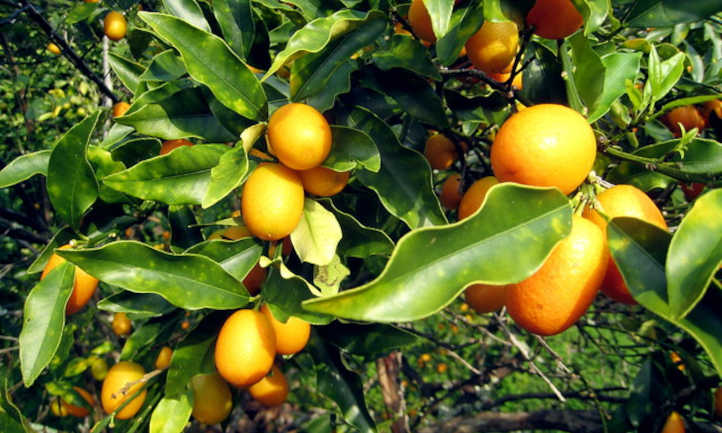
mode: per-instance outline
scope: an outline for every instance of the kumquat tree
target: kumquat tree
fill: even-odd
[[[241,433],[264,432],[329,433],[574,432],[721,433],[722,421],[722,0],[117,0],[0,0],[0,433]]]

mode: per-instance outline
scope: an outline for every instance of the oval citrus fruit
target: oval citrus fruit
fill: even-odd
[[[130,106],[131,105],[126,102],[122,101],[115,104],[114,103],[113,110],[113,117],[119,117],[124,115],[130,107]]]
[[[489,189],[500,182],[494,176],[488,176],[474,182],[470,188],[465,192],[459,204],[458,211],[458,216],[459,220],[464,219],[478,210],[481,206]]]
[[[537,0],[532,8],[527,15],[526,20],[528,24],[534,26],[534,33],[542,37],[549,39],[559,39],[567,37],[579,29],[583,23],[583,17],[570,0]]]
[[[61,53],[61,50],[56,44],[51,42],[47,45],[47,49],[53,54],[58,55]]]
[[[250,387],[249,391],[252,397],[264,405],[269,407],[279,405],[285,401],[288,394],[288,385],[284,375],[276,365],[274,365],[269,375],[268,375]]]
[[[446,170],[459,158],[454,143],[448,138],[442,134],[435,134],[428,138],[425,144],[424,154],[432,169],[442,170]]]
[[[179,139],[175,140],[167,140],[162,143],[161,149],[159,154],[162,155],[166,154],[179,147],[184,146],[192,146],[193,143],[185,139]]]
[[[109,370],[103,382],[101,394],[101,399],[103,408],[106,413],[110,414],[118,408],[128,399],[136,393],[143,385],[139,380],[144,376],[145,372],[142,366],[136,363],[124,361],[116,364]],[[116,415],[116,419],[127,419],[133,417],[143,405],[147,392],[144,390],[120,411]],[[124,392],[124,388],[131,383],[135,383]]]
[[[286,166],[295,170],[306,170],[319,166],[326,158],[330,151],[332,143],[331,129],[327,121],[321,113],[310,105],[299,103],[290,103],[277,109],[269,119],[267,133],[269,149]]]
[[[412,0],[408,14],[408,20],[416,36],[429,43],[434,43],[436,40],[433,30],[430,16],[422,0]]]
[[[462,195],[460,191],[461,177],[459,173],[453,173],[443,182],[440,196],[440,200],[443,206],[448,209],[452,210],[457,208],[462,198]]]
[[[83,308],[89,301],[95,292],[99,281],[75,265],[75,273],[72,293],[66,305],[66,314],[73,314]],[[65,261],[65,259],[56,254],[52,254],[41,275],[41,280],[54,268]],[[68,249],[71,245],[63,245],[57,249]]]
[[[266,316],[274,331],[276,344],[276,349],[277,353],[285,355],[293,354],[302,350],[306,345],[310,336],[310,323],[296,317],[291,317],[284,323],[276,319],[273,315],[268,306],[264,304],[261,309],[262,313]]]
[[[663,120],[667,127],[671,130],[675,137],[681,137],[681,130],[680,123],[684,128],[686,132],[694,128],[701,130],[704,128],[706,122],[702,115],[696,107],[692,105],[688,105],[675,108],[664,115]]]
[[[477,313],[481,314],[493,312],[498,310],[504,306],[507,286],[503,285],[474,284],[466,288],[465,293],[465,299],[469,306],[474,309]]]
[[[350,172],[338,172],[325,167],[320,166],[311,169],[299,171],[298,173],[301,179],[305,191],[318,196],[327,197],[332,196],[340,192],[347,184],[350,176]]]
[[[123,336],[128,335],[130,331],[132,326],[131,322],[126,313],[120,312],[114,314],[112,321],[112,328],[115,334],[119,336]]]
[[[680,414],[674,411],[669,415],[662,429],[661,433],[685,433],[684,421],[680,415]]]
[[[107,13],[104,19],[104,31],[106,36],[113,41],[117,41],[122,39],[125,37],[127,29],[127,24],[125,18],[120,12],[112,11]]]
[[[232,408],[232,396],[228,385],[217,372],[209,374],[198,374],[192,377],[191,382],[191,386],[194,396],[194,400],[192,414],[195,419],[204,424],[213,425],[225,420],[229,415]]]
[[[171,361],[173,350],[168,346],[163,346],[159,352],[155,361],[154,365],[156,369],[163,370],[169,367]]]
[[[503,73],[513,61],[518,49],[518,30],[516,24],[510,21],[502,22],[497,22],[485,21],[481,28],[467,41],[465,45],[468,57],[475,67],[486,73]]]

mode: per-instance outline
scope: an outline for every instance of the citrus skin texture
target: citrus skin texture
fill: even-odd
[[[192,413],[194,418],[204,424],[213,425],[225,420],[229,415],[232,408],[232,396],[228,385],[217,372],[209,374],[199,374],[194,376],[191,380],[191,387],[194,394],[194,401]]]
[[[503,307],[505,303],[506,291],[507,285],[502,285],[473,284],[465,289],[465,300],[477,313],[482,314],[497,311]]]
[[[427,42],[432,43],[436,43],[436,37],[433,30],[430,16],[422,0],[412,0],[408,13],[408,20],[415,34],[420,38]]]
[[[666,421],[661,432],[662,433],[685,433],[684,421],[677,411],[673,411],[669,416]]]
[[[504,22],[495,22],[485,21],[481,28],[467,41],[465,45],[467,52],[469,58],[475,67],[486,73],[500,73],[507,72],[508,65],[513,64],[513,60],[518,48],[518,30],[516,24],[510,21]]]
[[[266,240],[278,240],[290,234],[295,228],[302,217],[304,200],[304,192],[301,180],[297,173],[281,165],[272,163],[261,163],[249,176],[243,188],[241,208],[243,219],[248,229],[254,236]]]
[[[276,339],[273,328],[264,313],[246,309],[241,309],[232,314],[225,322],[218,335],[215,350],[215,364],[220,375],[229,383],[238,387],[247,387],[262,379],[272,367],[276,351]]]
[[[425,146],[424,154],[432,169],[443,170],[447,169],[459,158],[454,143],[447,137],[441,134],[435,134],[427,139]]]
[[[325,167],[320,166],[311,169],[298,172],[302,182],[305,191],[318,196],[327,197],[332,196],[342,191],[347,184],[350,176],[350,172],[338,172]]]
[[[137,383],[130,387],[126,393],[121,394],[121,390],[126,384],[137,381],[143,377],[145,372],[142,366],[136,363],[123,361],[118,363],[111,368],[103,382],[101,394],[102,407],[108,415],[118,408],[123,402],[134,394],[142,387],[143,383]],[[144,403],[147,392],[144,390],[120,411],[116,415],[116,419],[128,419],[134,416]]]
[[[117,41],[122,39],[125,37],[127,29],[127,24],[125,19],[123,15],[116,11],[111,11],[105,16],[104,21],[104,32],[107,37],[113,41]]]
[[[617,185],[596,196],[602,211],[611,219],[617,217],[633,217],[655,225],[666,230],[667,225],[662,214],[653,201],[642,191],[631,185]],[[612,299],[627,304],[636,304],[627,287],[612,257],[610,255],[609,264],[601,290]],[[586,207],[582,215],[597,225],[603,231],[605,242],[607,238],[607,222],[604,217],[590,207]]]
[[[694,128],[701,130],[705,127],[705,119],[696,107],[689,105],[675,108],[664,115],[663,120],[667,127],[671,130],[675,137],[681,137],[681,130],[680,125],[681,123],[686,132]]]
[[[332,141],[331,129],[327,121],[319,111],[309,105],[298,103],[292,103],[283,106],[276,110],[269,120],[267,134],[269,149],[273,149],[273,154],[286,166],[295,170],[306,170],[319,166],[326,158],[330,152]]]
[[[596,295],[604,276],[608,260],[602,232],[596,225],[579,216],[573,216],[571,234],[557,245],[539,270],[530,277],[519,283],[508,286],[505,303],[510,315],[518,325],[530,332],[545,336],[558,334],[571,326],[584,314]]]
[[[585,118],[575,111],[565,106],[554,104],[540,104],[519,111],[504,122],[496,136],[491,149],[491,163],[494,174],[500,182],[515,182],[528,185],[547,187],[557,187],[566,195],[571,193],[582,183],[593,166],[596,155],[596,140],[592,130]]]
[[[47,45],[47,49],[53,54],[58,55],[61,53],[61,50],[56,44],[51,42]]]
[[[179,139],[175,140],[169,140],[162,143],[161,149],[159,155],[163,155],[168,153],[177,148],[183,146],[192,146],[193,143],[185,139]]]
[[[710,116],[714,115],[718,119],[722,119],[722,100],[712,100],[704,103],[701,109],[699,110],[704,119],[705,123],[705,127],[710,127]]]
[[[478,210],[481,206],[489,189],[500,182],[494,176],[488,176],[476,181],[465,193],[462,198],[458,208],[458,216],[459,220],[464,219]]]
[[[69,415],[81,418],[87,416],[90,412],[86,407],[78,406],[68,403],[64,400],[61,401],[62,410]],[[79,387],[75,386],[72,388],[87,402],[90,407],[94,406],[95,400],[91,394],[85,390]]]
[[[272,369],[271,373],[249,388],[249,391],[252,397],[264,405],[270,407],[279,405],[286,400],[288,393],[288,385],[284,375],[275,364]]]
[[[170,364],[173,351],[169,346],[164,346],[159,352],[154,364],[155,368],[161,370],[168,368]]]
[[[440,201],[445,208],[452,210],[457,208],[462,198],[462,195],[459,190],[461,181],[461,177],[458,173],[454,173],[448,176],[442,185],[440,196]]]
[[[274,330],[276,345],[276,349],[277,353],[285,355],[293,354],[302,350],[306,345],[310,336],[310,323],[296,317],[291,317],[284,323],[274,318],[268,306],[264,304],[260,310],[266,317]]]
[[[575,7],[570,0],[537,0],[535,4],[527,15],[526,20],[528,24],[535,27],[534,33],[542,37],[549,39],[562,39],[572,34],[582,26],[583,22],[583,17]]]
[[[75,273],[73,286],[73,290],[66,306],[66,314],[70,315],[75,313],[82,309],[89,301],[95,292],[99,281],[75,265]],[[56,254],[52,254],[41,275],[41,280],[53,269],[66,260]],[[57,249],[68,249],[71,245],[63,245]]]
[[[126,102],[122,101],[115,104],[114,103],[113,110],[113,117],[119,117],[124,115],[130,107],[130,106],[131,105]]]
[[[112,324],[112,328],[115,334],[119,336],[124,336],[130,333],[132,325],[130,320],[125,313],[115,313],[113,317]]]

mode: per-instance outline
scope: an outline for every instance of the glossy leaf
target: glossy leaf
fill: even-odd
[[[225,309],[238,308],[247,303],[248,295],[240,283],[219,265],[206,257],[194,255],[179,255],[162,252],[144,244],[132,241],[117,241],[101,247],[79,251],[65,250],[57,251],[60,255],[102,281],[136,293],[156,293],[176,306],[191,310],[203,308]]]
[[[392,351],[417,343],[419,339],[415,335],[394,326],[383,324],[372,324],[368,325],[334,322],[327,326],[319,329],[319,334],[328,342],[345,352],[362,356],[367,359],[372,359]]]
[[[454,0],[423,0],[424,5],[430,17],[433,31],[438,40],[447,34],[450,23],[454,4]]]
[[[373,281],[357,288],[329,297],[315,299],[304,303],[304,308],[317,312],[323,312],[347,319],[382,322],[411,321],[431,315],[450,303],[468,284],[475,283],[499,285],[523,281],[541,266],[555,245],[569,233],[571,222],[571,211],[568,200],[558,190],[537,188],[506,183],[494,187],[490,190],[480,211],[463,221],[448,225],[414,230],[401,238],[383,272]]]
[[[584,31],[583,33],[586,37],[590,35],[601,27],[610,11],[611,11],[611,4],[609,0],[573,0],[575,7],[579,10],[583,17],[584,21]]]
[[[670,166],[676,168],[685,173],[699,174],[708,176],[722,173],[722,143],[713,140],[702,138],[696,138],[688,143],[683,155],[676,154],[671,157],[673,161],[664,165]],[[678,144],[680,140],[675,140],[674,143]]]
[[[132,110],[138,103],[137,101],[127,115],[114,119],[119,123],[134,127],[139,133],[156,137],[166,140],[193,137],[202,138],[209,141],[228,141],[237,139],[236,135],[228,131],[211,112],[199,89],[191,88],[178,91],[156,103],[150,103],[141,106],[136,110]]]
[[[139,80],[148,81],[171,81],[181,77],[186,72],[182,62],[175,52],[174,50],[167,50],[160,53],[154,57],[149,65],[141,75],[140,74]]]
[[[661,62],[656,49],[653,45],[649,55],[648,66],[648,83],[651,87],[651,105],[663,98],[675,85],[681,77],[684,71],[684,63],[685,57],[684,53],[679,53]]]
[[[567,99],[565,82],[562,78],[563,74],[562,65],[557,57],[546,47],[536,43],[532,42],[530,51],[534,53],[534,56],[523,73],[523,81],[524,85],[521,93],[526,98],[536,103],[552,102],[553,103],[567,103]]]
[[[28,267],[27,272],[29,274],[38,273],[42,271],[52,255],[55,249],[66,244],[75,237],[73,230],[68,227],[64,227],[53,235],[53,237],[45,246],[32,264]]]
[[[351,89],[351,74],[359,69],[359,62],[349,59],[343,62],[334,70],[324,88],[320,89],[318,93],[306,98],[305,102],[321,112],[325,112],[333,107],[336,100],[337,96],[348,93]]]
[[[606,114],[614,102],[626,92],[625,81],[634,79],[639,71],[641,58],[641,53],[633,53],[615,52],[600,58],[604,68],[604,82],[603,89],[596,101],[590,108],[591,111],[587,119],[591,123],[597,120]]]
[[[51,150],[43,150],[22,155],[16,158],[0,170],[0,188],[5,188],[16,184],[28,179],[37,174],[47,176],[48,164],[50,158]]]
[[[719,217],[722,213],[722,189],[717,189],[704,194],[696,200],[692,208],[683,219],[670,244],[666,264],[666,272],[668,283],[669,302],[671,313],[677,318],[685,317],[703,297],[712,278],[722,262],[722,221]]]
[[[285,64],[306,53],[317,53],[326,47],[332,40],[361,26],[369,19],[379,15],[379,11],[371,11],[366,14],[356,11],[345,9],[328,16],[315,19],[293,34],[283,50],[277,54],[271,66],[261,79],[264,81],[273,74]]]
[[[140,83],[140,77],[143,73],[145,68],[134,61],[121,56],[113,52],[109,52],[109,64],[118,78],[127,89],[134,93],[135,93]]]
[[[373,172],[379,172],[381,163],[379,152],[376,145],[369,135],[360,130],[342,126],[332,125],[332,141],[333,145],[330,153],[322,165],[335,171],[349,171],[356,168],[361,168]]]
[[[722,318],[719,314],[717,306],[722,302],[721,295],[718,290],[708,291],[708,298],[703,299],[684,319],[676,319],[668,302],[668,291],[665,273],[665,263],[671,238],[668,232],[655,226],[633,218],[614,218],[608,225],[607,236],[612,256],[619,269],[630,292],[636,301],[644,307],[690,334],[707,352],[718,374],[722,377],[722,338],[718,331],[722,326]]]
[[[692,2],[681,2],[674,0],[642,0],[634,3],[627,17],[627,25],[635,27],[660,27],[673,26],[681,23],[701,20],[709,17],[717,12],[722,11],[722,4],[716,0],[699,0]]]
[[[294,250],[302,262],[310,263],[322,266],[330,263],[336,252],[336,248],[342,236],[341,228],[334,215],[315,200],[305,198],[303,215],[297,226],[290,235]]]
[[[117,123],[113,123],[102,142],[100,143],[100,147],[106,148],[110,148],[114,145],[120,142],[133,132],[133,128],[128,126]]]
[[[97,304],[97,309],[114,313],[121,312],[127,313],[132,315],[137,319],[141,319],[161,316],[171,311],[176,308],[161,296],[150,293],[135,293],[124,291],[113,295],[100,300]]]
[[[208,106],[211,112],[224,128],[231,132],[234,136],[233,140],[227,140],[230,141],[235,141],[242,134],[244,130],[253,126],[255,122],[248,119],[231,110],[220,102],[207,88],[202,88],[205,99],[208,101]]]
[[[436,47],[438,60],[447,67],[457,60],[460,52],[466,42],[473,34],[477,32],[482,25],[484,20],[484,6],[485,2],[474,2],[461,9],[454,12],[448,33],[443,37],[437,40]]]
[[[107,150],[97,146],[89,146],[87,149],[87,157],[97,178],[101,179],[106,176],[119,172],[125,169],[125,165],[121,162],[113,160],[111,153]],[[125,195],[114,190],[101,183],[98,187],[99,198],[107,203],[118,203],[128,201]]]
[[[186,389],[194,375],[202,373],[210,373],[214,371],[212,345],[217,335],[220,325],[206,318],[198,327],[173,350],[171,361],[168,370],[165,388],[165,395],[170,396],[182,394]]]
[[[221,28],[224,38],[239,57],[243,59],[247,59],[251,51],[254,39],[255,27],[250,0],[215,0],[213,3],[213,9],[214,15]]]
[[[388,47],[374,51],[372,58],[377,67],[383,70],[389,70],[395,68],[402,68],[436,80],[442,79],[437,69],[428,57],[428,50],[418,41],[406,35],[395,34],[389,42]]]
[[[49,159],[47,181],[47,190],[49,198],[57,215],[72,227],[77,229],[83,215],[98,197],[98,185],[94,174],[86,155],[88,143],[98,121],[100,112],[96,112],[71,128],[55,145]]]
[[[718,94],[699,95],[688,97],[676,99],[663,105],[659,110],[660,114],[664,113],[677,107],[689,105],[702,104],[708,101],[712,101],[722,99],[722,94],[716,93]]]
[[[189,74],[195,80],[208,86],[221,103],[248,119],[259,120],[266,118],[267,114],[266,97],[258,80],[254,75],[221,38],[190,25],[174,17],[157,13],[139,12],[139,17],[154,29],[158,35],[178,50]]]
[[[129,140],[116,147],[110,152],[113,159],[124,163],[126,167],[130,167],[144,160],[158,155],[161,148],[161,144],[159,140],[154,138],[139,138],[137,139]]]
[[[193,401],[194,395],[192,391],[188,390],[187,391],[176,395],[163,397],[155,407],[151,416],[149,430],[150,433],[179,433],[183,432],[190,418],[193,407]]]
[[[25,386],[30,387],[52,359],[58,349],[62,336],[65,320],[65,308],[73,288],[75,268],[69,264],[63,263],[55,268],[43,279],[35,285],[26,298],[23,313],[23,326],[19,336],[19,348],[20,368]]]
[[[590,42],[586,39],[582,33],[575,33],[569,40],[572,50],[572,58],[574,66],[573,75],[576,89],[585,106],[590,109],[597,104],[598,100],[602,94],[606,81],[605,72],[605,68],[600,57],[592,48]]]
[[[158,319],[146,321],[138,327],[134,329],[130,336],[126,339],[120,354],[120,360],[130,360],[132,361],[140,359],[146,355],[153,346],[156,341],[167,341],[170,337],[173,331],[177,329],[180,317],[185,313],[179,311],[171,317],[165,317]]]
[[[182,146],[167,154],[146,160],[128,169],[110,176],[103,179],[103,183],[112,188],[132,196],[148,200],[154,200],[173,205],[188,204],[200,204],[206,194],[211,177],[211,169],[218,164],[222,155],[229,150],[225,145],[197,145],[195,146]]]
[[[324,314],[320,314],[304,310],[300,304],[305,300],[315,297],[309,288],[309,284],[302,278],[294,274],[282,264],[276,265],[270,265],[267,269],[267,276],[263,285],[262,294],[275,318],[284,322],[291,316],[295,316],[315,325],[324,325],[334,320],[331,316]]]
[[[210,32],[211,30],[198,3],[194,0],[163,0],[163,4],[170,14],[175,16],[194,26],[206,31]]]
[[[366,226],[359,222],[355,217],[336,208],[330,199],[319,200],[327,206],[335,215],[342,229],[343,236],[337,248],[337,253],[345,257],[350,257],[365,258],[374,255],[378,255],[389,256],[394,247],[394,244],[390,237],[383,231],[375,228]]]
[[[185,253],[202,255],[211,259],[217,263],[230,274],[240,281],[242,281],[248,273],[258,262],[263,250],[263,246],[256,240],[251,237],[233,241],[221,240],[211,240],[199,243],[188,249]]]
[[[386,123],[366,109],[356,108],[350,114],[346,122],[350,127],[364,131],[373,139],[379,150],[382,163],[378,173],[363,171],[358,172],[357,176],[362,183],[376,192],[385,208],[392,214],[403,221],[411,228],[447,223],[439,203],[432,189],[431,174],[428,164],[422,155],[401,145],[393,132]]]
[[[291,100],[299,101],[320,93],[326,86],[336,70],[342,65],[348,61],[349,57],[362,48],[370,44],[380,36],[386,27],[386,19],[380,13],[369,14],[368,19],[364,20],[362,25],[350,32],[338,37],[317,53],[309,53],[296,60],[291,67],[291,76],[290,80]]]

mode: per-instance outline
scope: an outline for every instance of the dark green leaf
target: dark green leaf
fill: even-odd
[[[331,109],[334,105],[337,96],[343,94],[348,93],[351,89],[351,74],[358,69],[359,65],[357,61],[350,59],[341,64],[331,75],[324,88],[314,95],[306,99],[306,103],[312,106],[321,112]]]
[[[381,162],[378,149],[375,143],[367,134],[360,130],[337,125],[333,125],[332,128],[333,145],[330,153],[322,165],[335,171],[349,171],[359,167],[372,172],[378,172],[380,168]]]
[[[323,325],[328,323],[333,319],[329,315],[310,312],[302,308],[301,304],[304,300],[312,298],[313,294],[310,289],[308,283],[300,277],[295,275],[291,272],[281,263],[278,268],[274,265],[269,266],[267,276],[263,286],[262,293],[264,299],[267,303],[274,317],[279,320],[284,322],[291,316],[295,316],[315,325]]]
[[[48,149],[22,155],[16,158],[0,170],[0,188],[5,188],[16,184],[28,179],[37,174],[47,175],[48,165],[50,157],[52,151]]]
[[[383,324],[372,324],[368,325],[334,322],[327,326],[319,328],[319,333],[325,341],[329,342],[343,351],[364,357],[368,359],[374,359],[391,351],[417,343],[418,339],[415,335],[394,326]]]
[[[139,138],[137,139],[129,140],[120,144],[111,151],[111,155],[114,160],[123,162],[128,167],[132,166],[144,160],[158,155],[161,148],[161,144],[159,140],[154,138]]]
[[[588,39],[584,37],[583,33],[579,32],[568,38],[572,48],[571,54],[574,66],[573,73],[573,77],[576,89],[583,103],[589,110],[596,105],[604,89],[606,80],[605,73],[605,68],[599,56],[592,48]]]
[[[55,249],[68,243],[75,236],[73,231],[69,227],[65,227],[57,232],[50,241],[42,250],[36,259],[27,269],[27,273],[31,274],[41,272],[54,252]]]
[[[584,35],[589,36],[600,28],[611,10],[611,5],[609,0],[573,0],[574,5],[581,13],[584,19]]]
[[[155,56],[149,65],[139,77],[140,80],[151,81],[171,81],[181,77],[186,72],[181,60],[177,55],[174,50],[166,50]]]
[[[254,39],[255,27],[250,0],[215,0],[213,3],[213,9],[214,15],[220,26],[223,33],[224,38],[239,57],[246,60],[250,54]]]
[[[167,397],[183,393],[187,388],[193,376],[200,373],[210,373],[214,371],[212,345],[216,337],[221,324],[215,322],[211,316],[211,319],[207,318],[185,339],[174,349],[167,375],[165,390]]]
[[[705,19],[717,12],[722,11],[722,4],[717,0],[698,0],[691,2],[682,2],[675,0],[641,0],[634,3],[627,17],[627,25],[634,27],[658,27],[673,26],[683,22],[689,22]]]
[[[380,69],[385,70],[396,68],[402,68],[433,79],[438,80],[442,78],[438,71],[429,58],[427,49],[417,40],[405,35],[395,34],[391,39],[388,46],[383,49],[375,50],[372,56],[374,62]]]
[[[338,221],[342,228],[343,236],[337,248],[337,253],[345,257],[350,257],[365,258],[374,255],[381,255],[386,256],[390,255],[394,247],[394,243],[384,231],[375,228],[366,226],[359,222],[355,217],[336,208],[330,199],[325,199],[320,201],[329,206],[331,210],[336,216]]]
[[[163,0],[163,4],[169,13],[203,30],[210,32],[210,28],[205,18],[201,9],[195,0]]]
[[[548,49],[541,44],[532,43],[533,58],[523,73],[523,85],[522,95],[526,98],[536,103],[567,103],[565,82],[562,78],[562,65],[554,54]]]
[[[145,69],[143,66],[129,59],[123,57],[113,52],[109,52],[109,64],[119,79],[127,89],[134,93],[136,92],[140,83],[140,77],[143,73]]]
[[[168,219],[170,226],[171,237],[170,242],[172,248],[180,248],[185,249],[202,241],[203,237],[199,227],[197,225],[197,219],[191,208],[187,206],[169,206],[168,213]]]
[[[612,104],[625,93],[626,89],[625,81],[634,79],[639,71],[641,57],[641,53],[629,53],[617,52],[602,57],[601,60],[605,70],[604,75],[604,84],[602,92],[593,105],[589,106],[591,111],[587,119],[591,123],[597,120],[608,112]]]
[[[256,240],[251,237],[233,241],[221,240],[211,240],[199,243],[185,251],[185,253],[202,255],[207,257],[218,263],[224,269],[238,280],[242,281],[248,273],[258,262],[263,250],[263,246]]]
[[[458,58],[461,50],[468,39],[482,26],[484,19],[484,2],[472,2],[453,13],[452,18],[452,24],[447,34],[438,40],[436,44],[437,56],[443,65],[448,66],[455,62]]]
[[[165,299],[158,295],[150,293],[145,293],[141,294],[124,291],[119,293],[100,300],[97,305],[97,309],[114,313],[121,312],[130,314],[139,319],[155,317],[163,315],[176,308],[165,300]]]
[[[85,20],[89,18],[98,8],[98,3],[88,3],[84,2],[77,4],[69,10],[65,18],[65,22],[69,25],[73,25]]]

